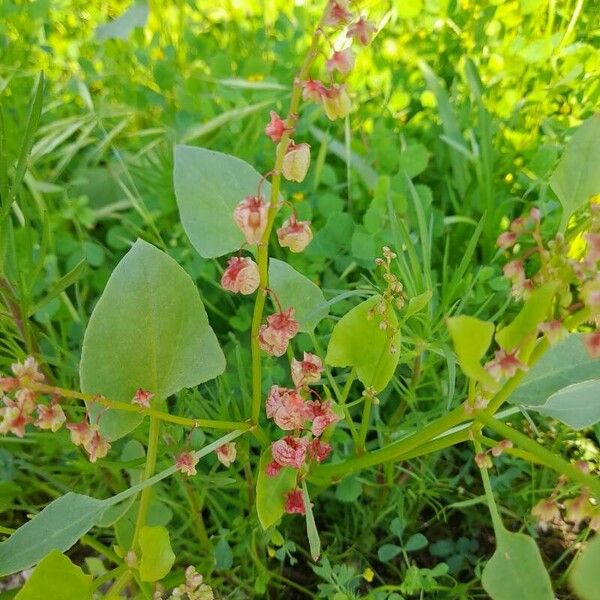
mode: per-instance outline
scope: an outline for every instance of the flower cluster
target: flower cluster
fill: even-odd
[[[195,453],[191,451],[183,451],[176,457],[175,464],[177,470],[189,477],[197,474],[196,467],[199,461],[199,459]],[[215,453],[219,462],[228,468],[236,460],[237,454],[237,450],[235,442],[228,442],[218,447]]]
[[[492,461],[492,457],[499,457],[506,449],[512,448],[513,444],[510,440],[500,440],[498,444],[487,450],[475,454],[475,461],[478,467],[482,469],[492,468],[493,464]]]
[[[168,597],[168,600],[186,599],[189,600],[214,600],[214,593],[211,587],[205,583],[202,575],[197,572],[194,566],[190,565],[185,569],[185,582],[173,589]],[[160,586],[153,595],[153,600],[162,600],[164,591]]]

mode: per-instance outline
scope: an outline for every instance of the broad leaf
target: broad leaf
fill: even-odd
[[[509,402],[527,407],[533,407],[541,405],[553,394],[566,387],[580,382],[595,379],[600,379],[600,360],[591,358],[584,347],[581,334],[570,334],[567,338],[550,348],[526,375],[522,383],[509,398]]]
[[[214,333],[208,322],[207,315],[194,283],[184,270],[169,256],[142,240],[138,240],[114,270],[94,310],[85,333],[80,369],[81,386],[85,393],[101,394],[110,399],[130,402],[137,388],[143,388],[152,392],[162,401],[182,388],[195,386],[222,373],[225,366],[225,360]],[[124,436],[139,424],[142,418],[140,414],[101,410],[96,406],[93,417],[100,415],[100,424],[105,435],[113,440]]]
[[[600,536],[596,535],[582,552],[575,560],[571,571],[569,580],[571,586],[581,600],[597,600],[599,587],[600,561]]]
[[[133,29],[137,27],[142,27],[146,24],[149,13],[149,6],[144,2],[135,2],[121,15],[117,18],[105,24],[98,27],[95,34],[97,39],[101,41],[108,39],[121,39],[126,40]]]
[[[485,354],[492,340],[494,325],[489,322],[483,321],[471,316],[462,315],[447,319],[447,325],[461,369],[469,377],[485,384],[492,388],[496,385],[493,379],[481,364],[481,360]]]
[[[159,526],[153,527],[145,526],[140,530],[139,543],[141,554],[139,566],[140,578],[144,581],[157,581],[165,577],[169,572],[175,560],[175,556],[172,550],[170,542],[169,533],[165,527]]]
[[[399,332],[390,338],[387,331],[398,327],[398,320],[394,310],[389,307],[383,316],[374,309],[382,300],[381,296],[377,295],[362,302],[351,310],[335,325],[329,343],[325,362],[334,367],[357,367],[357,376],[364,385],[372,387],[379,391],[385,387],[393,375],[399,359]],[[383,330],[380,326],[385,317],[389,327]],[[396,346],[396,351],[392,352],[394,346]]]
[[[201,256],[208,258],[218,257],[238,250],[245,241],[242,233],[233,220],[233,210],[247,195],[256,195],[261,176],[253,167],[241,159],[225,154],[197,147],[179,145],[175,147],[174,168],[174,187],[182,224],[192,244]],[[262,194],[268,198],[270,193],[270,184],[265,181],[262,186]]]
[[[562,222],[561,229],[565,229],[572,214],[588,202],[590,197],[600,193],[600,170],[598,166],[600,162],[600,114],[595,114],[581,124],[568,143],[564,152],[550,180],[551,187],[556,194],[563,207]]]
[[[293,307],[296,319],[299,323],[301,332],[312,332],[316,326],[329,312],[329,307],[320,288],[306,277],[285,262],[275,259],[270,259],[269,268],[269,285],[275,293],[284,309]]]
[[[92,577],[84,573],[82,569],[73,564],[70,559],[54,549],[41,560],[23,587],[15,597],[15,600],[73,600],[92,600],[93,595]]]
[[[406,319],[416,314],[428,305],[432,297],[432,290],[426,290],[426,291],[418,295],[411,298],[410,299],[402,315],[403,318]]]
[[[285,495],[290,491],[296,487],[296,471],[290,468],[282,468],[276,477],[269,477],[266,473],[267,466],[272,460],[271,448],[267,448],[263,453],[259,461],[256,488],[256,507],[259,520],[263,528],[266,529],[278,522],[285,512]]]
[[[577,430],[592,426],[600,420],[600,379],[581,382],[568,386],[550,396],[544,404],[535,408],[538,412],[552,417]]]
[[[497,540],[497,548],[490,560],[486,564],[482,574],[482,584],[485,590],[493,600],[554,600],[554,595],[549,577],[543,563],[538,549],[533,539],[526,535],[519,533],[512,533],[504,530]]]

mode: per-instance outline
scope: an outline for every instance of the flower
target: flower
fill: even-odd
[[[586,261],[587,260],[594,263],[600,260],[600,233],[587,233],[585,236],[587,243]]]
[[[26,425],[33,421],[29,414],[22,405],[6,396],[2,398],[5,406],[0,409],[0,414],[3,418],[0,424],[0,434],[5,434],[9,432],[20,438],[24,437]]]
[[[272,478],[277,476],[282,468],[282,467],[277,461],[273,460],[267,466],[265,471],[267,475],[267,476]]]
[[[263,198],[259,196],[246,196],[243,201],[238,204],[235,209],[233,215],[236,223],[243,233],[248,244],[255,244],[259,243],[265,230],[267,225],[268,207]]]
[[[274,461],[283,467],[291,467],[297,469],[301,468],[304,464],[309,443],[307,438],[300,438],[287,436],[272,443],[271,449]]]
[[[312,423],[311,430],[314,436],[319,437],[327,427],[338,421],[341,418],[332,411],[332,403],[329,401],[321,402],[315,401],[309,403],[311,414]]]
[[[324,19],[325,24],[333,27],[342,26],[348,23],[352,19],[352,14],[348,9],[348,4],[347,0],[329,0]]]
[[[39,369],[39,365],[33,357],[29,356],[21,363],[16,363],[11,366],[13,374],[20,380],[24,382],[40,382],[44,381],[44,376]]]
[[[595,332],[583,335],[582,338],[583,343],[588,354],[592,358],[600,358],[600,331],[595,331]]]
[[[505,264],[503,268],[503,272],[505,277],[509,279],[514,280],[521,281],[525,279],[525,274],[523,262],[520,260],[514,260]]]
[[[600,278],[598,278],[585,282],[580,289],[580,294],[583,301],[586,306],[596,311],[600,308]]]
[[[87,421],[83,421],[79,423],[67,423],[66,426],[70,432],[71,442],[77,446],[85,444],[91,436],[92,432],[89,425]]]
[[[589,500],[589,494],[584,491],[578,496],[564,502],[565,508],[565,519],[572,522],[577,525],[582,521],[591,516],[592,510],[592,506]]]
[[[506,450],[513,447],[513,443],[507,439],[499,441],[497,445],[491,448],[491,454],[495,457],[499,456]]]
[[[512,231],[507,231],[499,235],[497,239],[497,243],[498,247],[505,250],[510,248],[516,243],[517,239],[517,234]]]
[[[233,257],[228,260],[228,265],[223,274],[221,280],[221,286],[225,289],[234,293],[240,293],[244,295],[249,295],[256,291],[260,283],[260,276],[257,264],[250,257]]]
[[[282,168],[282,173],[285,178],[290,181],[303,182],[310,164],[310,145],[306,143],[295,144],[291,139],[283,159]]]
[[[18,388],[19,384],[18,378],[14,377],[0,377],[0,392],[10,392]]]
[[[63,424],[66,420],[66,417],[61,407],[58,403],[55,402],[49,405],[40,404],[37,406],[38,418],[34,424],[41,429],[49,429],[53,432],[56,432]]]
[[[340,118],[345,118],[349,113],[351,109],[351,102],[344,85],[333,84],[331,88],[329,88],[323,100],[325,113],[330,120],[334,120]]]
[[[492,468],[493,464],[491,458],[487,452],[482,452],[480,453],[476,453],[474,458],[477,465],[480,469]]]
[[[306,511],[304,500],[304,496],[301,490],[295,489],[286,494],[285,499],[285,512],[289,514],[297,514],[304,515]]]
[[[271,389],[266,404],[266,410],[267,418],[272,418],[277,425],[282,429],[287,431],[302,428],[306,420],[310,417],[310,413],[308,405],[296,390],[281,387],[274,385]]]
[[[543,333],[546,337],[550,345],[554,345],[562,340],[567,336],[568,332],[563,325],[562,321],[558,319],[551,320],[553,321],[545,322],[541,323],[538,327],[539,331]]]
[[[315,460],[319,463],[323,461],[328,457],[332,450],[331,444],[324,442],[317,438],[314,438],[309,444],[308,449],[308,453],[311,459]]]
[[[98,458],[102,458],[106,456],[111,446],[107,439],[100,434],[99,427],[96,425],[90,425],[89,430],[89,434],[83,444],[84,449],[88,453],[90,462],[95,463]]]
[[[312,240],[313,236],[310,226],[310,221],[297,221],[294,215],[286,220],[283,224],[277,231],[278,240],[281,247],[288,247],[292,252],[297,253],[303,251]]]
[[[37,393],[33,391],[26,389],[22,389],[17,391],[15,395],[16,402],[23,411],[24,412],[29,415],[35,410],[36,406]]]
[[[177,456],[176,461],[176,469],[181,472],[189,476],[196,475],[197,472],[195,468],[199,460],[193,452],[182,452]]]
[[[265,128],[265,133],[274,143],[278,143],[281,139],[284,134],[288,129],[284,120],[274,111],[270,111],[270,121]]]
[[[539,501],[531,510],[531,514],[541,522],[545,524],[551,522],[560,518],[560,511],[557,502],[551,498],[547,498]]]
[[[299,324],[293,317],[295,310],[291,307],[286,310],[267,317],[267,324],[262,325],[259,332],[259,337],[260,347],[268,353],[274,356],[281,356],[286,352],[289,340],[297,334],[299,328]]]
[[[314,80],[310,79],[303,83],[303,89],[302,96],[304,100],[311,100],[315,102],[322,102],[327,94],[327,88],[322,82],[318,80]]]
[[[326,69],[331,73],[337,70],[338,71],[343,74],[349,73],[354,68],[354,57],[350,48],[339,51],[334,51],[331,57],[326,62]]]
[[[370,42],[377,28],[363,16],[360,16],[359,20],[349,26],[346,36],[352,39],[364,46],[367,46]]]
[[[229,442],[222,445],[216,450],[216,454],[218,459],[225,467],[229,467],[235,460],[237,455],[236,445],[235,442]]]
[[[513,377],[519,369],[525,371],[529,369],[525,364],[520,361],[517,356],[518,350],[509,353],[502,349],[496,351],[494,359],[486,364],[486,369],[497,381],[504,377]]]
[[[150,400],[154,397],[155,393],[142,389],[143,388],[138,388],[135,393],[132,399],[132,403],[136,404],[143,408],[150,408]]]
[[[320,380],[323,369],[323,365],[321,359],[317,356],[311,353],[304,352],[303,359],[300,361],[294,358],[291,362],[291,373],[292,379],[296,388],[300,388],[312,384],[316,383]]]

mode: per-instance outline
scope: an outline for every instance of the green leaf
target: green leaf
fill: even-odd
[[[461,368],[466,375],[491,387],[497,386],[488,372],[482,367],[481,361],[491,343],[495,325],[489,322],[483,321],[471,316],[462,315],[447,319],[447,325]]]
[[[554,418],[576,430],[592,426],[600,420],[600,380],[583,381],[566,387],[550,396],[544,404],[534,409],[539,412]]]
[[[428,305],[432,297],[432,290],[426,290],[426,291],[418,295],[411,298],[410,299],[402,315],[405,320],[419,312]]]
[[[93,592],[92,577],[83,573],[82,569],[73,564],[70,559],[54,549],[41,560],[24,586],[15,597],[15,600],[73,600],[91,600]]]
[[[319,535],[317,530],[311,503],[307,487],[306,482],[304,479],[302,482],[303,497],[306,510],[305,519],[306,517],[307,535],[311,557],[315,563],[319,559],[321,552],[321,545]]]
[[[140,531],[139,538],[139,544],[141,553],[139,567],[140,578],[144,581],[157,581],[165,577],[169,572],[175,560],[175,556],[172,550],[170,542],[169,533],[165,527],[159,526],[152,527],[148,526],[144,526]]]
[[[378,550],[378,557],[379,561],[383,562],[387,562],[391,560],[401,553],[402,548],[394,544],[383,544]]]
[[[95,34],[96,38],[100,41],[111,39],[121,39],[126,40],[133,29],[137,27],[142,27],[146,24],[149,13],[148,5],[144,2],[135,2],[121,15],[117,18],[97,28]]]
[[[267,465],[273,460],[270,446],[262,453],[258,466],[258,471],[256,487],[256,505],[258,517],[264,530],[278,522],[285,512],[285,495],[290,491],[296,487],[296,470],[285,467],[280,470],[277,476],[273,477],[269,477],[266,473]]]
[[[416,533],[411,536],[404,545],[405,552],[412,552],[420,550],[426,547],[429,543],[427,539],[424,535],[420,533]]]
[[[351,503],[355,502],[362,493],[362,485],[360,479],[355,476],[350,476],[343,479],[335,488],[335,494],[337,499],[342,502]]]
[[[174,187],[182,224],[192,244],[199,254],[205,258],[218,257],[238,250],[245,241],[242,233],[233,219],[233,210],[247,195],[256,195],[261,175],[245,161],[229,155],[202,148],[180,145],[175,147],[174,168]],[[270,194],[270,184],[265,181],[262,186],[262,194],[268,198]]]
[[[284,309],[293,307],[296,320],[299,322],[301,332],[311,332],[323,318],[329,314],[329,306],[321,290],[318,286],[285,262],[275,259],[270,259],[269,268],[269,285],[274,291]]]
[[[85,333],[80,369],[81,385],[84,392],[103,395],[110,399],[130,402],[137,388],[143,388],[153,392],[161,401],[185,387],[193,387],[222,373],[225,366],[225,360],[194,284],[189,276],[172,258],[146,242],[138,240],[114,270],[93,312]],[[113,440],[122,437],[138,425],[143,418],[140,414],[100,410],[96,405],[91,418],[99,415],[103,433]]]
[[[482,584],[485,590],[493,600],[554,600],[554,595],[549,577],[543,563],[538,549],[533,539],[527,535],[503,531],[497,541],[497,548],[490,560],[486,564],[482,574]]]
[[[549,282],[532,292],[519,313],[509,325],[497,331],[496,336],[496,340],[501,347],[507,351],[512,351],[522,343],[526,337],[535,332],[539,324],[545,320],[557,290],[559,282]]]
[[[510,403],[527,407],[533,407],[541,405],[552,395],[566,387],[580,382],[595,379],[600,379],[600,361],[589,356],[582,342],[582,334],[570,334],[569,336],[548,350],[526,375],[522,383],[509,398]]]
[[[571,586],[581,600],[597,600],[598,596],[600,565],[600,536],[596,535],[588,544],[587,546],[575,560],[570,574],[569,581]]]
[[[215,568],[218,570],[229,570],[233,565],[233,555],[231,547],[225,538],[220,538],[214,548]]]
[[[52,550],[66,551],[82,537],[95,523],[106,507],[105,502],[94,498],[69,492],[50,503],[43,510],[22,526],[5,541],[0,544],[0,577],[28,568],[37,563]]]
[[[600,114],[595,114],[581,124],[568,143],[562,156],[555,170],[550,179],[550,184],[562,205],[563,209],[561,229],[565,230],[571,215],[577,210],[587,203],[590,197],[600,193],[600,171],[597,167],[600,162]]]
[[[383,300],[381,296],[377,295],[364,301],[352,309],[338,321],[333,330],[329,343],[325,360],[328,365],[340,367],[357,367],[357,376],[364,385],[373,387],[378,391],[384,388],[392,377],[398,362],[400,336],[399,332],[390,338],[387,331],[398,327],[398,320],[394,310],[389,307],[383,316],[372,309]],[[389,324],[388,330],[382,330],[380,325],[384,317]],[[397,351],[393,353],[389,350],[394,343]]]
[[[400,170],[405,172],[409,178],[413,178],[423,172],[427,167],[429,159],[429,153],[427,149],[424,145],[417,143],[406,147],[401,153],[399,159],[400,163],[399,166]]]

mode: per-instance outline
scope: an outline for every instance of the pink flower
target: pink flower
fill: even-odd
[[[66,417],[60,405],[56,402],[49,405],[40,404],[37,406],[38,418],[35,422],[35,425],[41,429],[49,429],[53,432],[56,432],[63,424],[66,420]]]
[[[364,46],[367,46],[370,42],[377,28],[362,15],[359,20],[349,26],[346,36],[352,39]]]
[[[341,418],[332,411],[332,403],[328,401],[322,402],[315,401],[309,403],[310,408],[312,413],[311,417],[312,421],[311,431],[315,437],[319,437],[327,427],[337,422]]]
[[[543,523],[548,523],[560,519],[560,510],[556,501],[550,497],[539,501],[531,510],[531,514]]]
[[[288,467],[299,469],[304,465],[309,442],[307,438],[299,438],[287,436],[271,444],[273,460],[283,467]]]
[[[303,85],[303,93],[302,95],[304,100],[311,100],[315,102],[322,102],[325,97],[327,93],[327,89],[325,85],[320,81],[311,79],[304,82]]]
[[[303,182],[310,164],[310,145],[306,143],[295,144],[291,139],[283,160],[282,167],[282,173],[285,178],[290,181]]]
[[[22,363],[16,363],[12,365],[12,372],[17,378],[23,382],[40,382],[44,381],[44,376],[39,369],[38,363],[36,361],[32,356],[28,356]]]
[[[240,293],[244,295],[249,295],[256,291],[260,282],[260,276],[257,264],[250,257],[233,257],[228,260],[228,265],[223,274],[221,280],[221,284],[223,288],[234,293]]]
[[[587,247],[586,260],[594,263],[600,260],[600,233],[588,233],[584,236],[587,242]]]
[[[331,444],[324,442],[317,438],[314,438],[309,444],[308,449],[308,453],[311,459],[316,461],[320,463],[328,457],[332,450]]]
[[[229,467],[235,460],[237,455],[237,451],[235,442],[230,442],[220,446],[216,451],[217,458],[225,467]]]
[[[497,380],[507,377],[509,378],[514,376],[519,369],[525,371],[529,368],[516,357],[518,350],[508,353],[501,349],[495,352],[495,356],[494,359],[486,364],[486,368],[491,375]]]
[[[20,438],[24,437],[26,425],[32,423],[33,419],[29,415],[18,402],[12,400],[5,396],[3,399],[5,406],[0,409],[0,414],[3,418],[0,424],[0,434],[5,434],[9,432]]]
[[[568,332],[563,325],[562,320],[556,319],[551,321],[542,323],[538,326],[539,331],[543,333],[546,337],[550,345],[553,345],[559,342],[565,338]]]
[[[583,335],[582,341],[588,354],[592,358],[600,358],[600,331],[595,331],[595,332]]]
[[[88,441],[92,434],[91,428],[87,421],[85,420],[79,423],[67,423],[66,426],[70,433],[71,441],[75,446],[84,445]]]
[[[259,243],[266,228],[268,215],[268,207],[262,197],[254,196],[246,196],[243,201],[238,204],[234,211],[234,220],[243,233],[248,244],[255,244]]]
[[[333,84],[331,88],[329,88],[323,100],[325,113],[330,120],[334,120],[340,118],[345,118],[349,113],[351,109],[351,102],[344,85]]]
[[[326,62],[327,71],[331,73],[337,70],[338,71],[343,74],[349,73],[354,68],[354,57],[350,48],[339,51],[334,51],[331,57]]]
[[[499,235],[497,239],[497,243],[498,247],[505,250],[510,248],[516,243],[517,239],[517,234],[511,231],[507,231]]]
[[[523,262],[520,260],[513,260],[505,265],[503,269],[504,276],[509,279],[514,280],[521,281],[525,279],[525,274]]]
[[[288,346],[289,340],[297,334],[299,328],[299,324],[293,317],[295,310],[291,307],[286,310],[267,317],[267,324],[262,325],[259,332],[259,337],[260,347],[268,353],[274,356],[282,356],[286,351]]]
[[[270,111],[270,121],[265,128],[265,133],[274,143],[278,143],[282,137],[288,129],[284,120],[274,111]]]
[[[304,515],[306,512],[304,501],[304,497],[302,491],[298,489],[296,489],[287,493],[285,499],[285,512],[289,514],[297,514]]]
[[[493,464],[491,458],[487,452],[479,452],[481,453],[476,453],[474,458],[477,465],[481,469],[493,468]]]
[[[10,392],[18,388],[19,384],[18,378],[14,377],[0,377],[0,392]]]
[[[303,428],[305,421],[309,418],[310,414],[308,405],[296,390],[285,388],[273,385],[266,402],[266,410],[267,418],[272,418],[277,425],[282,429],[286,431]]]
[[[266,471],[267,476],[272,478],[277,476],[283,467],[278,463],[274,460],[267,465],[265,472]]]
[[[37,393],[33,391],[26,389],[21,389],[16,392],[15,397],[17,405],[22,409],[25,414],[29,415],[35,411],[36,407]]]
[[[188,476],[196,475],[197,472],[195,468],[199,461],[199,460],[193,452],[182,452],[177,456],[175,465],[177,470],[184,474]]]
[[[528,219],[522,215],[521,217],[516,218],[511,222],[510,227],[510,231],[517,235],[521,234],[525,229],[528,223]]]
[[[301,361],[294,358],[291,363],[291,375],[295,386],[299,388],[316,383],[320,380],[323,369],[323,365],[321,359],[314,354],[305,352]]]
[[[90,462],[95,463],[98,458],[102,458],[106,456],[111,446],[107,439],[100,434],[98,425],[90,425],[89,430],[89,435],[83,444],[84,450],[88,453]]]
[[[152,392],[140,388],[136,390],[132,402],[143,408],[150,408],[150,400],[156,395]]]
[[[324,24],[335,27],[345,25],[352,19],[352,14],[348,9],[348,4],[347,0],[329,0],[324,19]]]
[[[295,216],[289,217],[277,231],[278,240],[281,247],[288,247],[292,252],[297,253],[303,251],[312,240],[313,236],[310,226],[310,221],[297,221]]]
[[[600,280],[599,278],[585,282],[580,289],[580,295],[585,305],[590,308],[596,310],[600,308]]]

